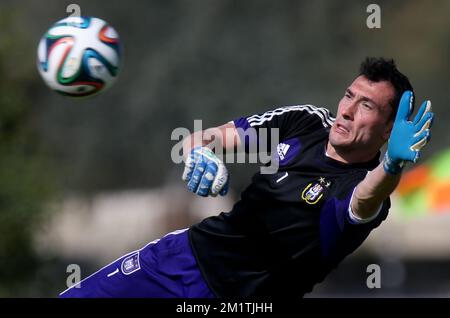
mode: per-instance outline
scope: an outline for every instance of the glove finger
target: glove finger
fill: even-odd
[[[202,155],[209,160],[210,160],[214,161],[216,157],[215,153],[210,149],[206,147],[204,147],[203,150]]]
[[[182,179],[183,180],[189,182],[191,178],[193,172],[197,161],[202,158],[202,155],[199,147],[197,147],[193,149],[192,148],[191,152],[187,158],[185,164],[185,168],[183,172]]]
[[[189,191],[196,193],[198,187],[203,174],[204,174],[206,163],[203,159],[199,161],[198,160],[193,171],[191,179],[188,183],[188,187]]]
[[[402,96],[399,105],[397,113],[396,120],[409,120],[409,116],[410,116],[413,110],[413,104],[414,96],[412,92],[413,91],[405,91]]]
[[[226,183],[228,179],[228,172],[224,164],[223,163],[219,163],[217,173],[211,187],[211,195],[216,196],[222,189]]]
[[[414,146],[416,142],[413,142],[413,143],[410,147],[405,149],[406,150],[402,152],[401,156],[399,156],[399,160],[400,159],[403,161],[415,162],[417,159],[419,151],[415,149],[413,149],[413,145]],[[418,139],[417,142],[421,140],[419,139]]]
[[[420,151],[421,148],[426,145],[428,138],[426,137],[422,139],[416,143],[412,146],[411,145],[411,150],[416,151]]]
[[[187,159],[186,158],[185,167],[182,176],[182,180],[185,181],[189,182],[191,178],[192,174],[193,171],[195,166],[195,162],[193,158],[193,154],[189,155]]]
[[[228,179],[221,191],[218,193],[222,196],[224,196],[228,193],[229,187],[229,182],[230,184],[229,177]]]
[[[211,186],[214,180],[217,173],[217,166],[215,163],[211,162],[211,163],[207,165],[204,173],[201,179],[197,190],[196,193],[197,194],[204,197],[208,196]]]
[[[425,101],[421,106],[419,109],[419,110],[413,121],[414,125],[416,125],[423,117],[426,114],[430,111],[431,111],[431,102],[429,101]]]
[[[416,137],[422,134],[424,131],[429,130],[430,126],[431,127],[434,116],[434,113],[428,112],[430,113],[426,113],[417,125],[417,127],[420,127],[420,129],[415,135],[414,133],[414,137]]]
[[[410,148],[410,150],[415,151],[420,151],[422,147],[426,145],[426,143],[430,140],[431,136],[431,134],[429,130],[426,130],[423,132],[418,136],[414,139],[413,144]]]

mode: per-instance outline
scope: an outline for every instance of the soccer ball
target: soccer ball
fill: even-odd
[[[69,17],[56,22],[41,39],[38,48],[38,59],[37,64],[39,72],[46,83],[50,88],[64,95],[77,97],[93,95],[111,86],[118,76],[121,56],[121,48],[118,33],[106,22],[101,19],[93,17]]]

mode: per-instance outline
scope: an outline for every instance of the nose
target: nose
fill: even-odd
[[[355,111],[356,109],[356,102],[350,102],[348,103],[344,104],[341,110],[341,114],[344,119],[349,120],[353,120]]]

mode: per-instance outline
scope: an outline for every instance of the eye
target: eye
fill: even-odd
[[[365,109],[371,110],[372,108],[372,106],[371,105],[367,103],[364,103],[362,104]]]

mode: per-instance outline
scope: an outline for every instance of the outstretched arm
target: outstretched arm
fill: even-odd
[[[206,129],[206,130],[194,132],[183,140],[183,157],[185,160],[194,148],[199,147],[204,147],[213,148],[214,146],[217,148],[219,147],[225,150],[232,150],[240,147],[241,143],[238,133],[235,126],[233,122],[230,122],[223,125]]]
[[[368,174],[363,181],[362,180],[356,188],[351,201],[351,208],[354,216],[362,220],[370,220],[379,210],[384,200],[394,191],[400,180],[401,174],[392,175],[386,172],[383,167],[382,163]]]
[[[354,216],[362,220],[370,220],[379,210],[382,204],[395,189],[400,180],[402,170],[406,162],[416,162],[420,155],[420,151],[430,138],[430,130],[434,116],[431,110],[431,102],[427,101],[423,103],[418,113],[415,117],[414,121],[408,121],[413,109],[413,92],[407,91],[402,96],[397,114],[388,144],[388,148],[382,163],[365,177],[356,188],[353,195],[351,203],[351,209]]]

